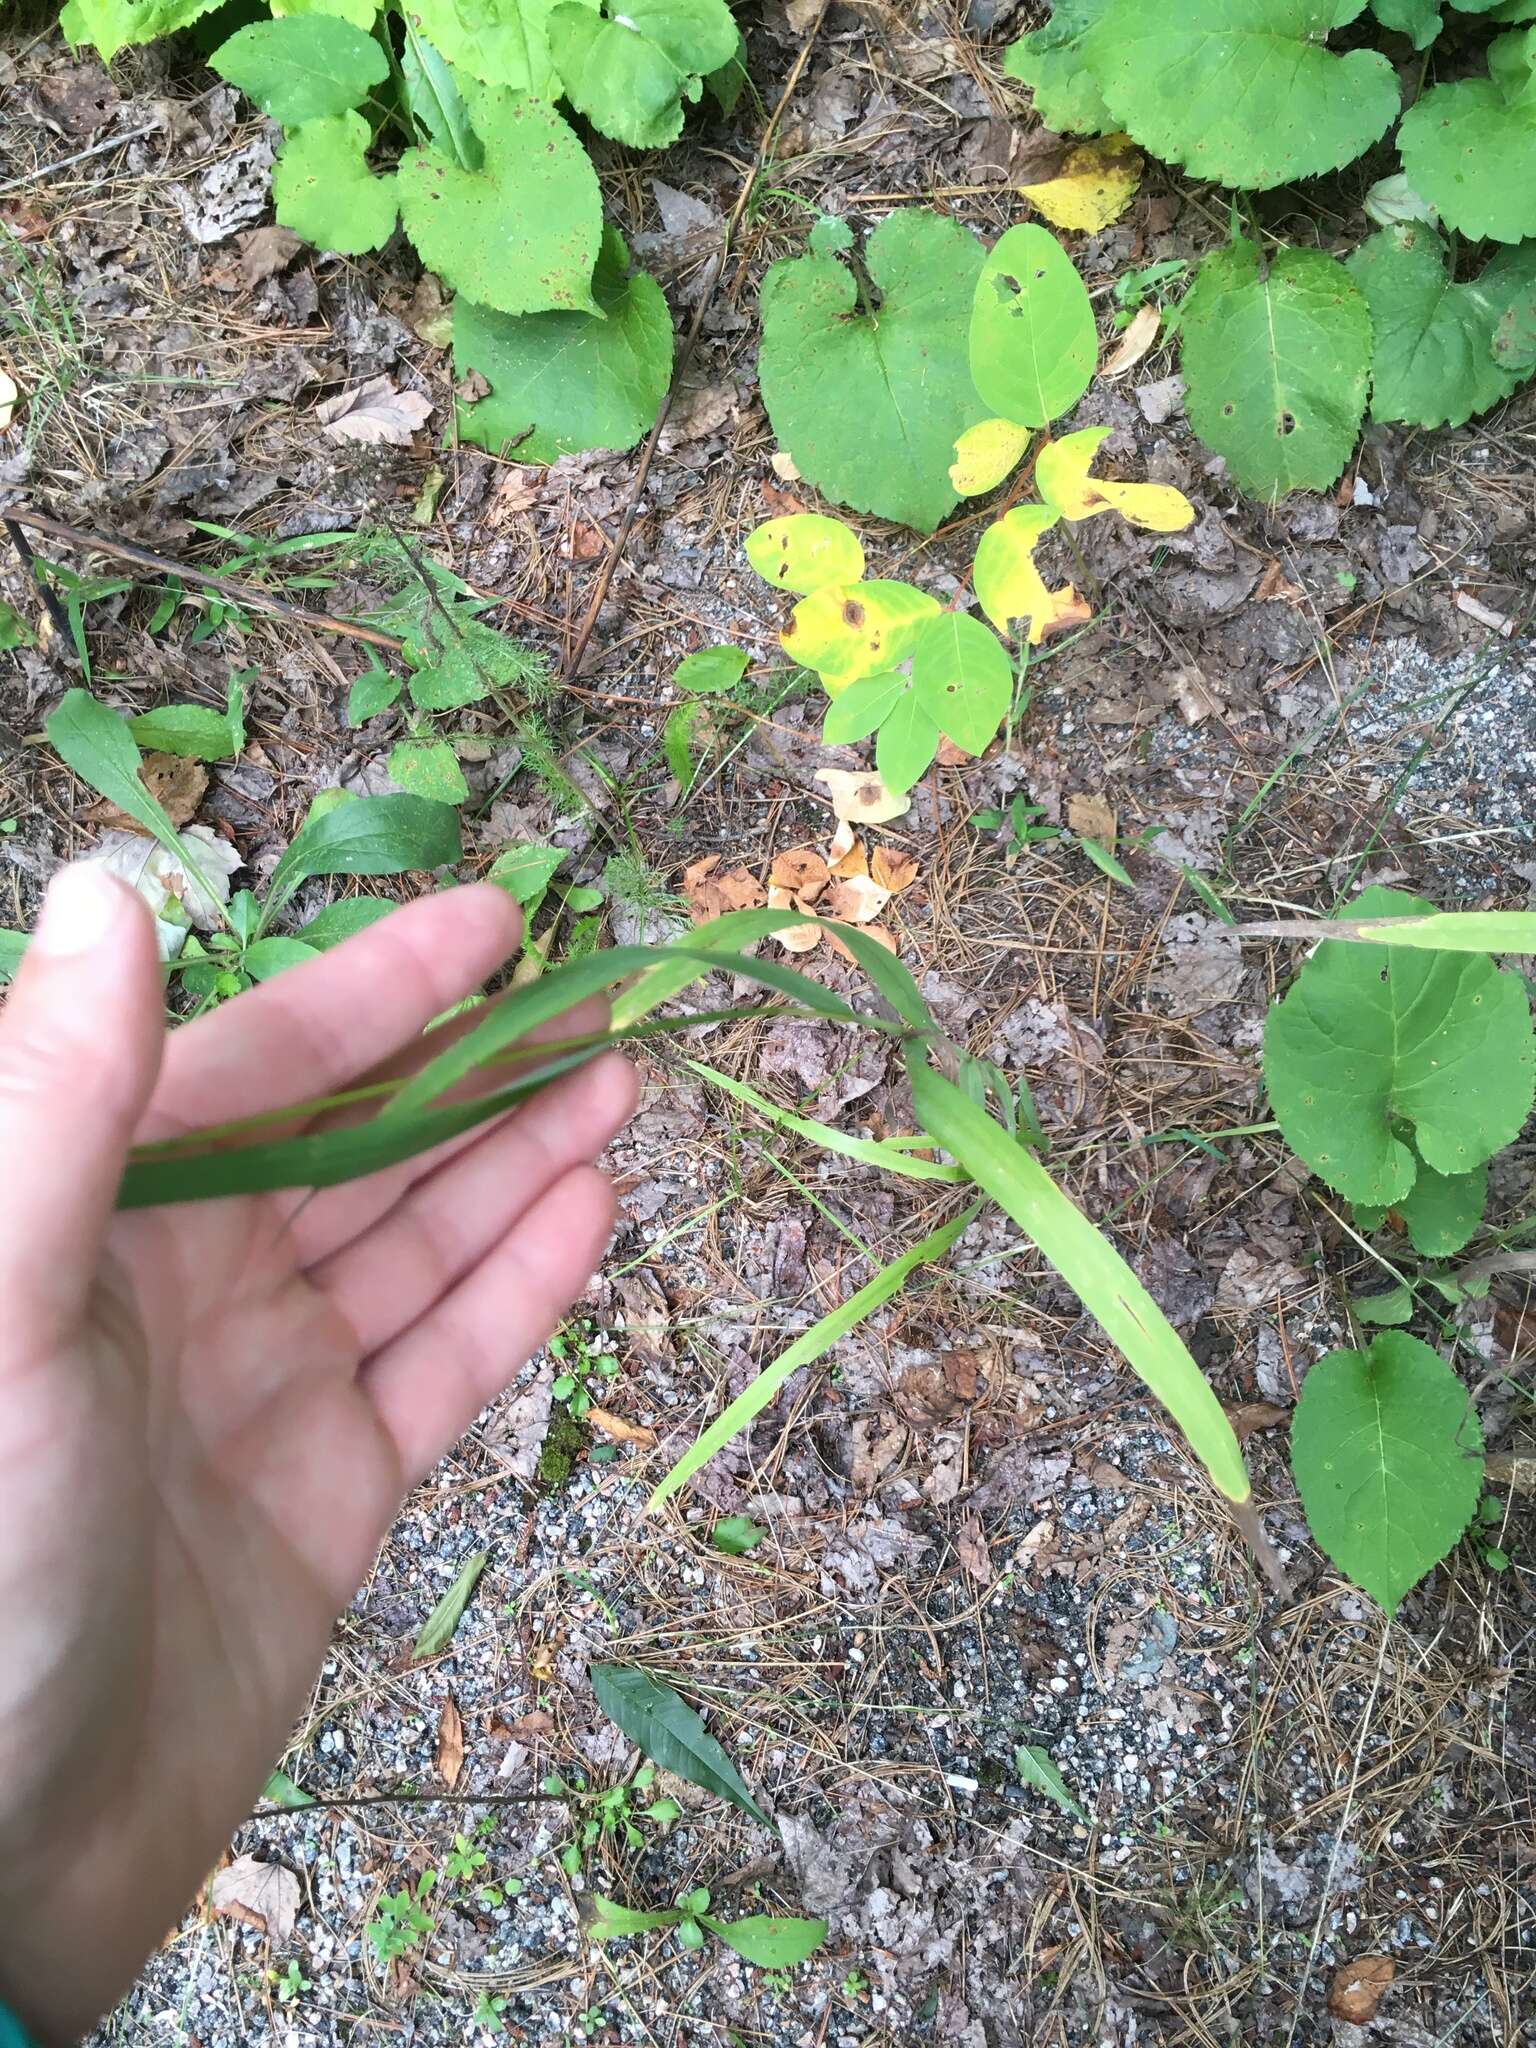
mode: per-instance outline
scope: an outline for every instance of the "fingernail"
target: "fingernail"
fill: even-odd
[[[47,889],[32,946],[37,952],[57,958],[86,954],[104,942],[126,908],[123,887],[97,863],[81,862],[58,869]]]

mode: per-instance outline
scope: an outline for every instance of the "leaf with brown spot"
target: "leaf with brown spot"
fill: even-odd
[[[894,796],[874,772],[824,769],[814,778],[827,786],[834,814],[840,820],[874,824],[886,822],[905,813],[910,806],[910,792]]]
[[[461,1714],[450,1694],[445,1700],[439,1718],[436,1753],[436,1769],[445,1786],[451,1791],[456,1784],[464,1763],[464,1736]]]
[[[1226,1413],[1239,1442],[1244,1443],[1252,1435],[1278,1427],[1289,1420],[1290,1411],[1275,1404],[1266,1402],[1254,1402],[1226,1406]]]

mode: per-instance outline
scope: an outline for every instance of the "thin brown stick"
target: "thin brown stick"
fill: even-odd
[[[317,1797],[307,1795],[304,1805],[274,1805],[254,1808],[246,1820],[269,1820],[277,1818],[296,1818],[306,1813],[327,1810],[354,1810],[384,1806],[414,1805],[477,1806],[509,1806],[559,1802],[563,1795],[543,1793],[399,1793],[357,1796]]]
[[[785,108],[799,82],[831,0],[824,0],[796,59],[787,82],[767,122],[752,163],[724,230],[722,245],[707,287],[700,295],[667,394],[645,444],[619,526],[603,562],[597,584],[563,673],[568,681],[580,676],[597,619],[638,513],[640,500],[658,444],[693,356],[705,313],[714,300],[736,233]]]
[[[398,654],[404,650],[401,638],[327,613],[309,610],[213,573],[182,564],[127,541],[78,529],[24,507],[7,507],[3,516],[6,524],[27,527],[79,549],[87,550],[206,587],[245,607],[274,615],[316,630],[355,640]]]

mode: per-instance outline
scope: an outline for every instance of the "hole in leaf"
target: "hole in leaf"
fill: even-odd
[[[1296,430],[1297,422],[1294,415],[1288,411],[1284,411],[1280,414],[1277,431],[1282,436],[1288,436]]]

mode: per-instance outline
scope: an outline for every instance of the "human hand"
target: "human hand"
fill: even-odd
[[[56,880],[0,1023],[0,1995],[47,2041],[73,2039],[126,1990],[145,1956],[185,1906],[265,1781],[323,1657],[333,1619],[359,1586],[407,1488],[426,1473],[555,1325],[594,1269],[612,1225],[611,1190],[591,1162],[634,1107],[632,1070],[612,1052],[556,1081],[514,1114],[441,1151],[347,1186],[114,1215],[113,1199],[128,1146],[335,1091],[371,1070],[400,1071],[426,1023],[480,984],[516,946],[520,914],[496,887],[466,887],[424,900],[167,1037],[152,921],[136,895],[98,870],[75,867]]]

